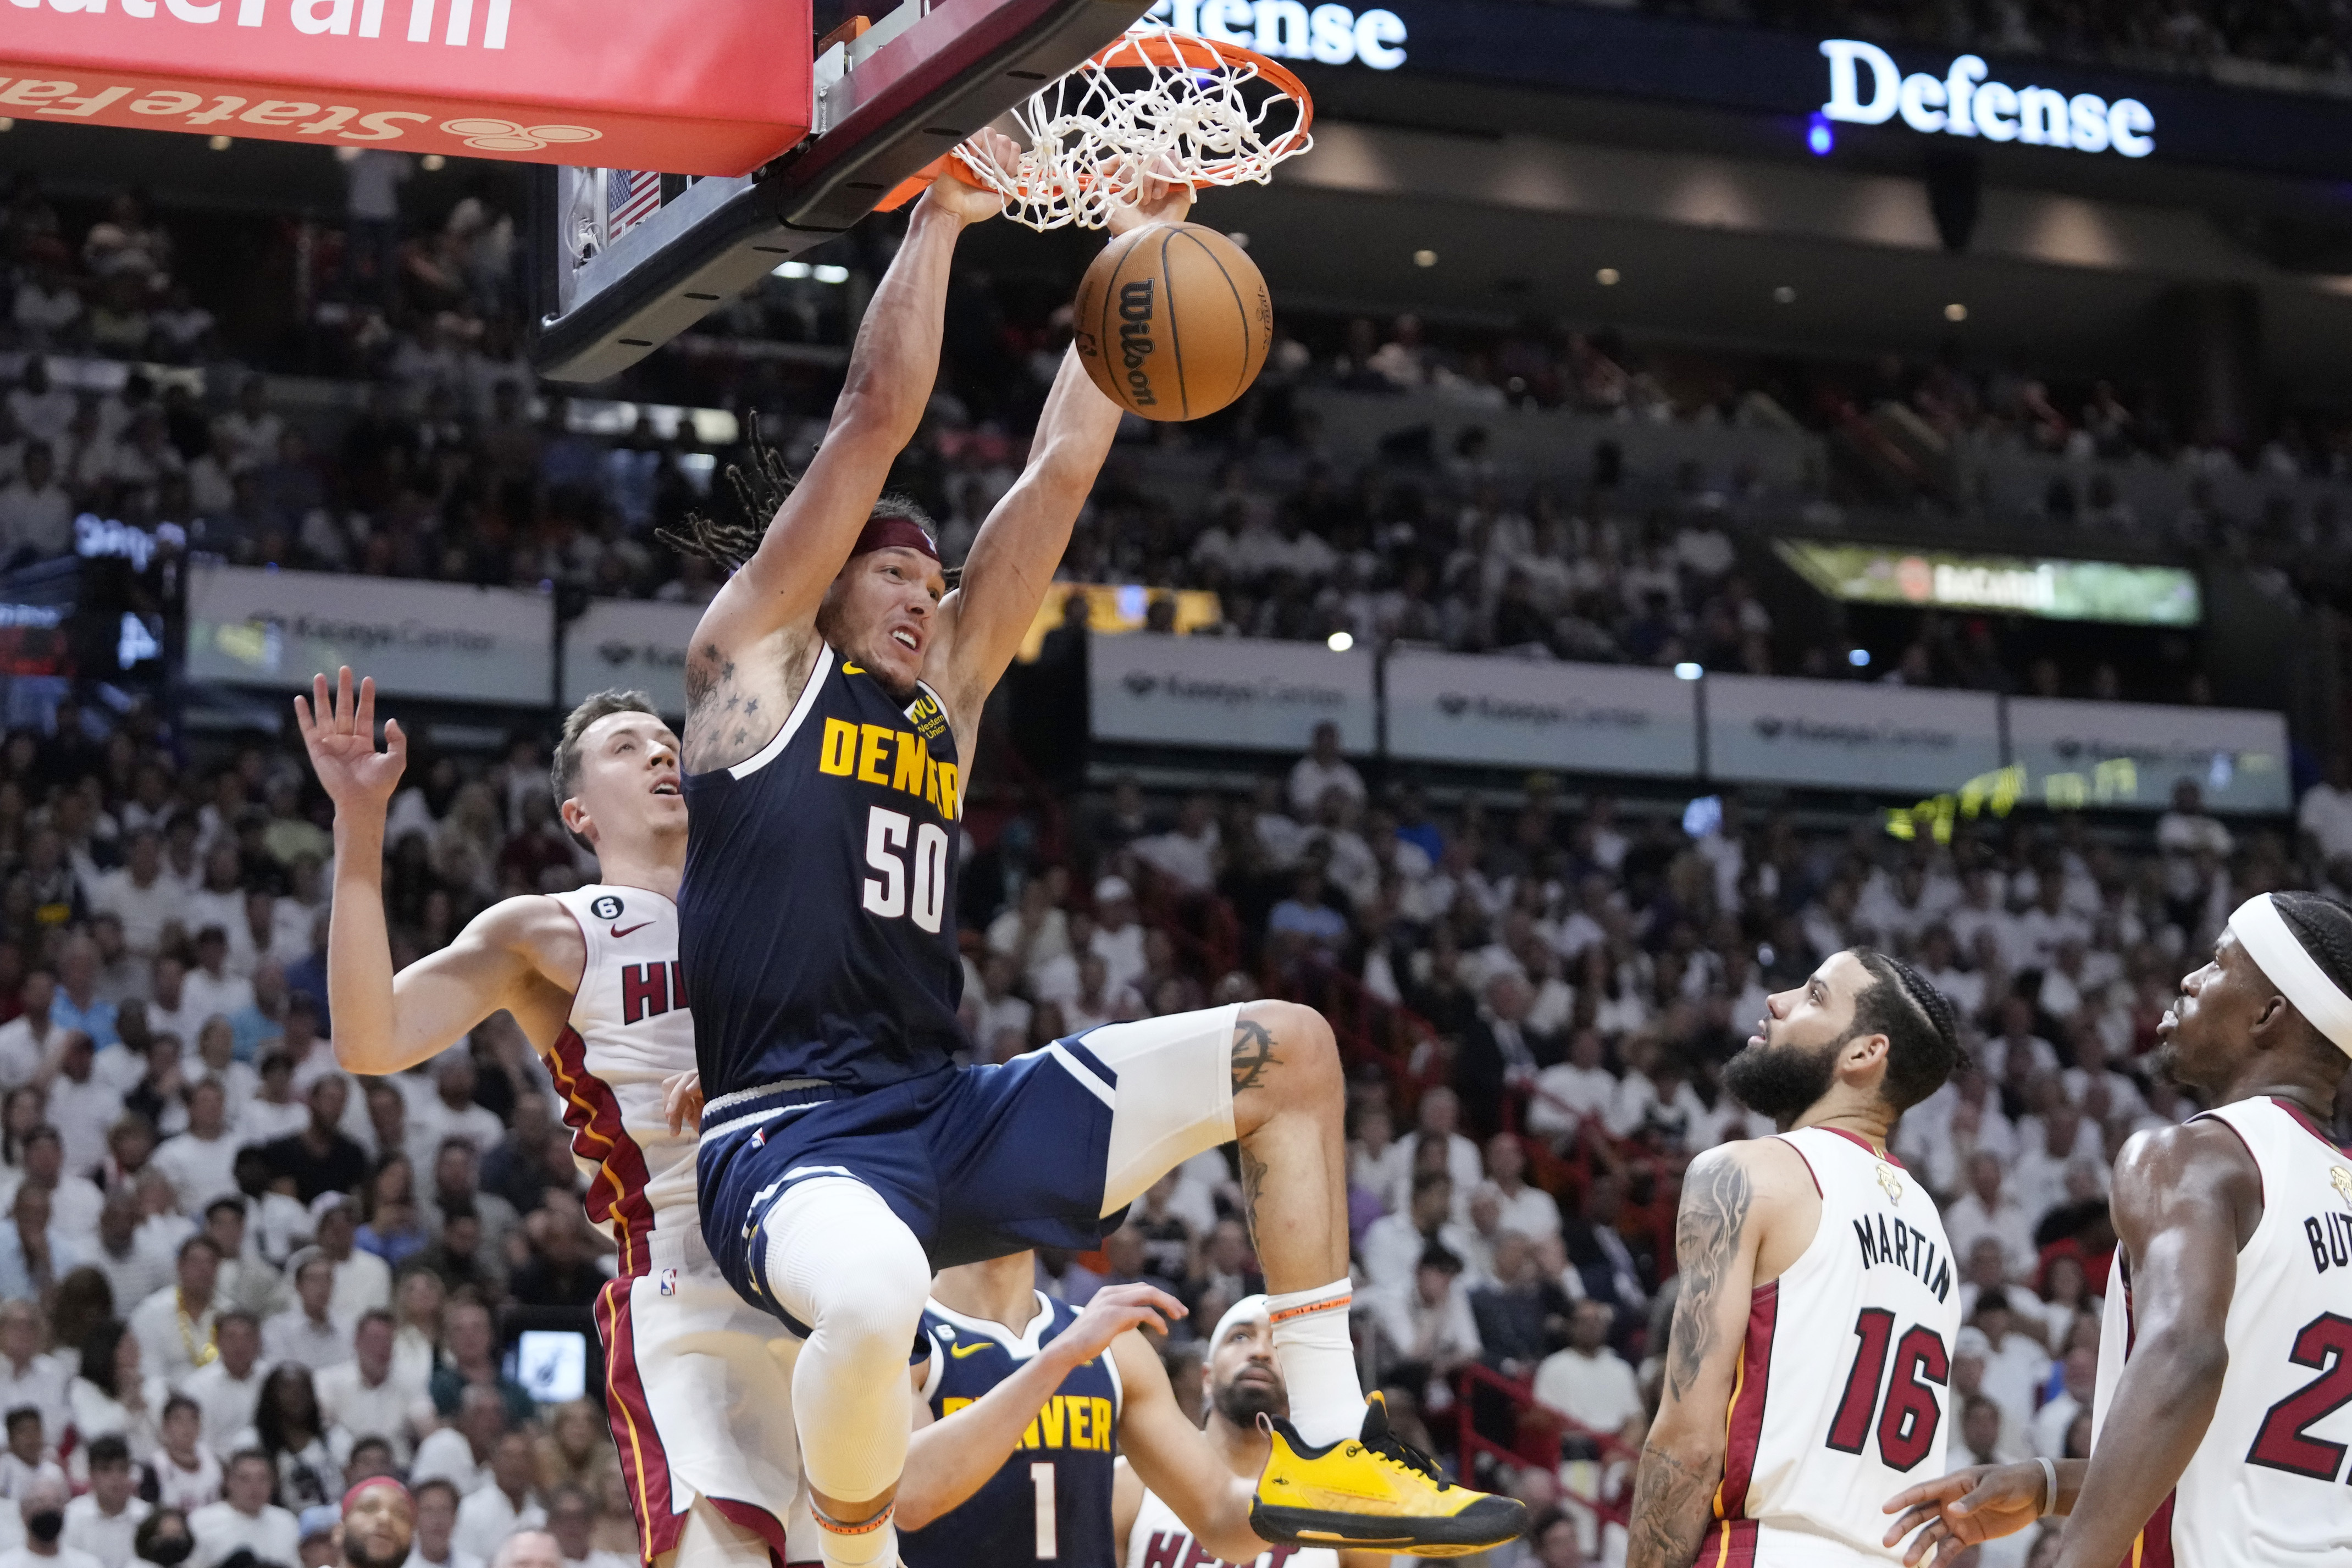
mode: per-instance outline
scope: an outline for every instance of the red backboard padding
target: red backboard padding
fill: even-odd
[[[12,0],[0,9],[0,116],[535,162],[703,174],[743,174],[800,141],[811,120],[810,0]]]

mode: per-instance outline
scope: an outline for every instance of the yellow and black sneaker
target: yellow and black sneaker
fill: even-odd
[[[1272,1438],[1272,1451],[1259,1479],[1251,1511],[1252,1529],[1270,1543],[1366,1549],[1424,1557],[1465,1555],[1517,1539],[1528,1526],[1527,1507],[1516,1500],[1479,1492],[1444,1480],[1433,1458],[1391,1435],[1382,1396],[1370,1396],[1360,1436],[1316,1448],[1306,1446],[1286,1419],[1260,1416]]]

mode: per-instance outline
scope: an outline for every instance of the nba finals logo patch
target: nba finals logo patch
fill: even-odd
[[[1875,1166],[1875,1179],[1891,1200],[1899,1201],[1903,1196],[1904,1188],[1899,1177],[1887,1165],[1882,1162]]]
[[[2329,1181],[2348,1208],[2352,1208],[2352,1171],[2341,1166],[2330,1167]]]
[[[674,1269],[665,1269],[660,1271],[658,1286],[659,1294],[665,1297],[676,1296],[677,1282],[677,1270]]]

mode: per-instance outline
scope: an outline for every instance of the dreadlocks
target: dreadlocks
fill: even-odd
[[[655,538],[677,551],[708,559],[730,571],[743,568],[757,550],[772,521],[797,482],[779,452],[761,439],[757,413],[751,415],[746,465],[730,465],[724,476],[745,521],[723,522],[699,512],[689,513],[680,528],[656,529]]]
[[[751,414],[746,465],[730,465],[724,476],[744,521],[726,523],[698,512],[689,513],[680,528],[656,529],[655,538],[675,550],[710,560],[730,572],[745,566],[757,550],[768,528],[796,485],[797,477],[788,468],[782,455],[761,438],[757,413]],[[887,493],[877,499],[870,517],[907,518],[936,537],[937,528],[924,509],[908,497]],[[942,572],[949,586],[955,586],[961,579],[961,567],[946,567]]]

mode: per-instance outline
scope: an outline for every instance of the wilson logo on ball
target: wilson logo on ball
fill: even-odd
[[[1119,297],[1120,329],[1120,352],[1130,400],[1138,405],[1155,405],[1158,401],[1144,365],[1153,351],[1154,283],[1150,278],[1122,285]]]
[[[1239,399],[1257,375],[1272,339],[1273,311],[1264,279],[1238,246],[1223,234],[1196,225],[1160,223],[1139,227],[1111,242],[1089,267],[1074,305],[1074,340],[1082,363],[1099,391],[1123,408],[1146,419],[1179,422],[1212,413]]]

